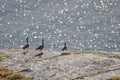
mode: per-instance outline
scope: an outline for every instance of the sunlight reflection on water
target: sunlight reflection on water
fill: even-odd
[[[48,0],[34,0],[36,1],[29,0],[31,1],[23,0],[19,0],[13,1],[15,0],[7,1],[1,0],[0,6],[2,6],[0,9],[0,48],[7,48],[12,47],[17,48],[21,48],[21,45],[24,45],[26,41],[25,42],[25,38],[28,36],[30,39],[30,43],[31,47],[29,48],[33,49],[40,45],[41,43],[41,39],[45,38],[45,49],[49,49],[60,50],[62,45],[66,41],[69,48],[67,49],[72,50],[93,50],[112,51],[120,51],[120,23],[120,15],[119,17],[120,11],[119,9],[120,5],[120,1],[118,0],[102,0],[98,1],[92,0],[87,0],[83,1],[83,0],[70,1],[64,0],[60,1],[58,0],[54,1]]]

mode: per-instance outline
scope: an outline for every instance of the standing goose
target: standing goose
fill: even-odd
[[[65,41],[64,43],[64,47],[60,50],[64,51],[67,50],[67,46]]]
[[[42,45],[40,45],[40,46],[35,49],[37,50],[43,50],[44,48],[44,39],[42,39]]]
[[[29,47],[28,38],[29,40],[28,36],[26,39],[27,43],[23,46],[23,50],[30,48]]]

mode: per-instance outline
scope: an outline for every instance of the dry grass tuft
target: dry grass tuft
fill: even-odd
[[[0,69],[0,80],[32,80],[32,79],[27,77],[24,75],[19,74],[18,72],[14,72],[7,69],[3,67],[1,68]]]
[[[10,56],[0,56],[0,61],[1,61],[9,57]]]
[[[84,77],[88,77],[90,75],[84,74],[82,74],[76,77],[68,79],[70,80],[74,80],[79,79],[84,79]]]
[[[120,76],[114,76],[108,79],[105,80],[120,80]]]
[[[83,54],[85,52],[79,51],[75,51],[75,54]]]

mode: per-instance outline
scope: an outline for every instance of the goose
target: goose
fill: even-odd
[[[42,39],[42,45],[40,45],[40,46],[35,49],[37,50],[43,50],[44,48],[44,39]]]
[[[64,44],[64,45],[62,49],[60,50],[64,51],[67,50],[67,46],[65,41]]]
[[[27,43],[23,46],[23,50],[30,48],[29,47],[28,38],[29,40],[28,36],[26,39]]]

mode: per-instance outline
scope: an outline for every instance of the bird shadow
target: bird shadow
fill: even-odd
[[[27,55],[25,54],[27,54],[29,50],[26,51],[21,54]]]
[[[18,72],[32,72],[32,70],[28,68],[29,69],[24,69]]]
[[[34,57],[38,57],[41,58],[44,53],[42,51],[41,53],[34,55]]]
[[[60,56],[69,55],[72,53],[64,52],[63,53],[62,52]]]

